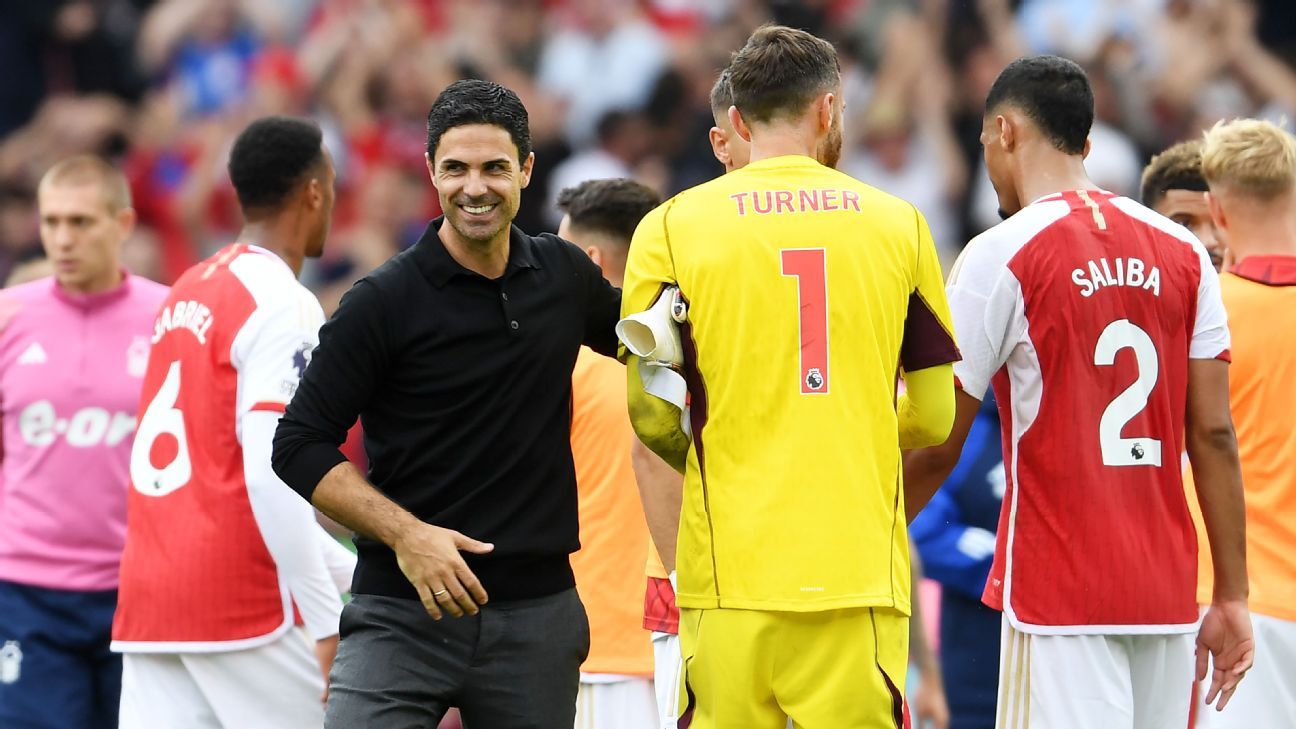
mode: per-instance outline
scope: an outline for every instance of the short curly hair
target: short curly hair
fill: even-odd
[[[243,211],[270,211],[282,207],[291,192],[321,166],[324,160],[321,129],[314,121],[286,116],[269,116],[252,121],[236,138],[228,160],[228,172]]]
[[[429,160],[434,158],[440,139],[448,129],[463,125],[484,124],[500,127],[506,131],[517,148],[519,162],[524,161],[532,151],[528,112],[515,92],[495,82],[469,79],[453,82],[437,97],[428,113],[426,154]]]
[[[1190,140],[1173,145],[1152,158],[1142,173],[1140,194],[1143,204],[1149,207],[1155,207],[1164,197],[1169,190],[1184,190],[1196,192],[1208,192],[1208,185],[1202,173],[1201,157],[1202,153],[1202,143],[1198,140]]]
[[[987,95],[985,110],[987,116],[993,115],[1003,106],[1015,107],[1028,116],[1057,150],[1069,155],[1082,155],[1095,117],[1095,102],[1091,85],[1083,68],[1071,60],[1056,56],[1043,55],[1017,59],[1006,66],[996,79]]]
[[[572,226],[610,236],[628,247],[638,224],[643,217],[662,202],[661,196],[651,188],[628,178],[589,180],[561,191],[557,201],[558,208],[569,216]]]

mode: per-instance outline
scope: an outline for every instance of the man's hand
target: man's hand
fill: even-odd
[[[949,729],[950,714],[942,679],[938,671],[923,671],[913,696],[912,706],[915,721],[914,725],[915,729]]]
[[[315,653],[324,678],[324,690],[321,696],[321,701],[326,704],[329,691],[329,676],[337,651],[340,637],[336,634],[319,640],[315,644]]]
[[[1206,677],[1208,669],[1208,654],[1210,659],[1212,680],[1204,702],[1210,706],[1218,696],[1217,710],[1223,711],[1245,673],[1253,664],[1255,646],[1246,600],[1216,601],[1211,605],[1203,619],[1197,639],[1196,656],[1196,679],[1199,683]]]
[[[478,580],[467,566],[459,552],[465,551],[480,555],[491,552],[495,546],[469,538],[458,532],[419,522],[401,533],[393,545],[400,569],[415,588],[428,613],[436,620],[441,619],[443,611],[455,617],[479,613],[479,606],[487,602],[488,596]]]

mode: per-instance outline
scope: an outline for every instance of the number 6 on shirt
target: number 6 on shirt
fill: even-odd
[[[176,406],[180,390],[180,361],[173,361],[170,366],[165,379],[141,416],[130,458],[130,472],[132,484],[137,491],[147,496],[164,496],[186,485],[190,480],[192,472],[183,414]],[[174,456],[168,452],[175,448]]]
[[[829,390],[829,340],[827,314],[826,254],[823,248],[808,249],[785,249],[781,251],[781,274],[797,277],[799,312],[800,365],[799,371],[801,394],[827,394]]]

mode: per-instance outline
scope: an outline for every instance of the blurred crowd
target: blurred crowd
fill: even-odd
[[[4,3],[0,15],[0,179],[0,277],[30,275],[39,252],[33,185],[57,158],[84,151],[104,152],[127,170],[141,223],[124,254],[132,270],[165,282],[233,237],[239,227],[237,207],[224,170],[227,147],[249,119],[270,113],[306,114],[320,121],[338,168],[339,204],[327,253],[303,277],[330,310],[352,281],[415,240],[438,206],[424,166],[425,114],[439,90],[458,77],[490,78],[516,90],[528,108],[538,163],[516,222],[530,232],[557,229],[556,193],[585,178],[631,176],[668,195],[720,173],[707,145],[708,93],[718,71],[754,26],[769,20],[799,26],[836,42],[844,62],[848,136],[841,165],[846,172],[915,203],[926,214],[947,264],[969,237],[998,221],[994,195],[978,158],[982,103],[991,80],[1009,59],[1028,53],[1059,52],[1084,64],[1096,88],[1098,121],[1092,134],[1091,175],[1105,188],[1136,196],[1140,169],[1151,154],[1228,116],[1296,119],[1296,2],[1271,0],[280,0],[52,0]]]

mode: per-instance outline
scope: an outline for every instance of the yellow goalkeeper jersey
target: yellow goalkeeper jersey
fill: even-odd
[[[677,559],[680,607],[810,611],[875,605],[909,611],[909,560],[901,489],[895,400],[897,369],[918,370],[958,360],[938,257],[925,220],[914,206],[800,155],[766,159],[675,196],[644,218],[634,234],[625,277],[623,315],[648,309],[667,285],[677,285],[688,303],[688,322],[681,326],[691,403],[692,444],[688,452]],[[630,398],[649,397],[633,387]]]

